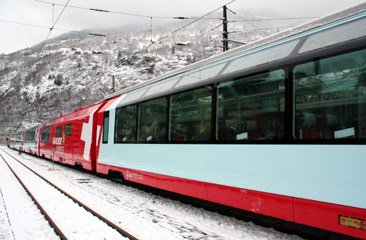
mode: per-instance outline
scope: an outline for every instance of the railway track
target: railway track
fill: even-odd
[[[1,149],[0,152],[0,159],[5,163],[45,217],[56,233],[62,240],[71,239],[123,239],[138,240],[134,236],[115,224],[104,216],[83,203],[59,187],[55,185],[24,164],[15,157]]]

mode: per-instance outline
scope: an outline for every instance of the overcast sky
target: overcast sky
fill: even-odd
[[[0,0],[0,28],[1,32],[0,43],[0,53],[10,53],[33,45],[43,41],[46,37],[49,31],[48,29],[20,25],[8,22],[24,23],[32,25],[50,27],[52,26],[52,17],[55,22],[62,9],[61,5],[54,7],[50,4],[43,3],[36,0]],[[201,16],[231,1],[229,0],[184,0],[180,1],[174,0],[70,0],[69,5],[79,7],[100,9],[151,16]],[[244,0],[237,0],[227,6],[234,11],[247,10],[258,10],[272,12],[288,17],[294,17],[321,16],[365,2],[365,0],[297,0],[256,0],[252,1]],[[66,8],[55,27],[64,29],[77,30],[95,28],[105,28],[122,26],[137,22],[149,24],[151,19],[147,18],[127,16],[119,14],[115,14],[99,12],[74,8]],[[67,0],[43,0],[51,3],[62,4],[67,3]],[[63,33],[63,31],[54,30],[49,38],[51,38]]]

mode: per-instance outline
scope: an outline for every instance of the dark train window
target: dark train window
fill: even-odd
[[[139,104],[139,116],[138,141],[141,142],[165,142],[167,138],[166,124],[167,114],[167,98],[162,98]]]
[[[294,85],[295,114],[294,115],[295,130],[294,134],[297,139],[330,139],[353,138],[366,138],[366,50],[359,51],[310,62],[296,66],[293,71]]]
[[[189,141],[209,141],[211,138],[211,116],[212,94],[212,87],[205,87],[173,95],[170,99],[170,105],[169,140],[174,142]]]
[[[56,137],[62,137],[62,126],[58,126],[57,128],[56,126]]]
[[[25,135],[24,140],[25,143],[31,143],[35,142],[35,129],[29,129],[25,131]]]
[[[45,126],[42,130],[42,137],[41,142],[43,143],[47,143],[49,141],[50,133],[50,126]]]
[[[125,107],[116,110],[116,117],[115,136],[115,141],[116,143],[127,142],[134,142],[136,141],[137,133],[136,134],[137,126],[137,105],[134,105]]]
[[[284,137],[285,101],[285,73],[282,69],[243,78],[221,84],[218,87],[216,134],[220,141],[256,140],[255,141],[274,139],[280,139]]]
[[[65,125],[65,136],[71,136],[72,134],[72,124],[69,124]]]
[[[108,143],[109,129],[109,110],[108,112],[104,112],[103,129],[103,135],[102,142],[104,143]]]

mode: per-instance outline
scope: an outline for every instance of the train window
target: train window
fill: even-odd
[[[124,106],[128,105],[133,104],[141,100],[144,96],[144,95],[148,89],[147,88],[143,88],[143,89],[136,90],[129,93],[127,95],[122,101],[119,106]]]
[[[62,137],[62,126],[58,126],[57,128],[56,126],[56,137]]]
[[[196,84],[202,80],[201,77],[200,71],[191,73],[181,76],[179,82],[173,87],[176,89],[189,86],[189,85],[193,85]]]
[[[72,134],[72,124],[69,124],[65,125],[65,136],[71,136]]]
[[[25,131],[25,135],[24,140],[25,143],[33,143],[35,140],[35,134],[34,129],[29,129]]]
[[[116,143],[127,142],[135,142],[136,140],[137,118],[137,105],[131,105],[133,106],[129,106],[117,109],[116,114],[115,140]]]
[[[139,119],[138,142],[165,142],[167,138],[166,139],[167,133],[166,129],[167,109],[167,99],[165,98],[158,99],[139,104]]]
[[[285,85],[285,72],[282,70],[278,70],[242,78],[222,84],[218,86],[217,115],[217,124],[216,135],[220,141],[257,140],[280,139],[284,137]]]
[[[104,143],[108,143],[109,131],[109,110],[108,112],[104,112],[103,129],[103,135],[102,142]]]
[[[331,28],[327,30],[316,33],[308,37],[303,45],[299,51],[301,53],[321,48],[343,42],[356,39],[366,35],[366,28],[364,27],[366,24],[366,19],[362,18],[342,25]]]
[[[26,142],[31,143],[37,142],[36,141],[36,128],[38,127],[34,127],[32,128],[27,130],[25,134],[26,134]]]
[[[294,134],[297,139],[328,139],[351,138],[366,138],[366,49],[337,56],[310,62],[296,66],[293,72],[295,96],[295,113],[294,117],[295,127],[295,132]]]
[[[50,126],[45,126],[42,130],[42,137],[41,142],[43,143],[47,143],[49,141],[50,133]]]
[[[258,65],[275,61],[286,57],[290,55],[297,45],[300,40],[295,40],[288,42],[259,51],[253,53],[247,54],[239,58],[231,60],[226,67],[222,70],[221,74],[227,74],[239,71],[243,69],[253,67]]]
[[[24,143],[29,143],[30,141],[30,131],[28,130],[27,129],[24,133]]]
[[[211,116],[212,94],[212,87],[205,87],[174,95],[170,99],[170,107],[169,140],[174,142],[187,141],[209,141],[211,138]]]
[[[177,82],[171,79],[169,79],[171,80],[163,83],[158,83],[155,85],[151,86],[145,94],[144,97],[146,97],[153,96],[153,95],[168,91],[168,90],[172,89],[172,88],[176,83]]]

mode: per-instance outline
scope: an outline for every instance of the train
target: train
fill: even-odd
[[[366,239],[366,146],[366,3],[315,20],[159,76],[148,81],[108,95],[101,101],[93,105],[81,108],[31,128],[20,130],[10,139],[10,147],[35,155],[102,174],[116,174],[125,180],[250,212],[357,238]]]

